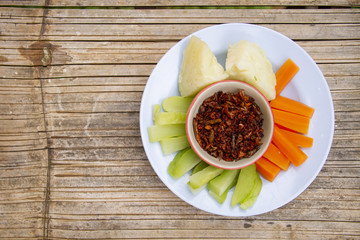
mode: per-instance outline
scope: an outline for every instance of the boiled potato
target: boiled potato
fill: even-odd
[[[216,58],[207,44],[197,37],[192,35],[185,50],[184,49],[183,59],[179,76],[179,89],[181,96],[186,97],[195,95],[205,87],[215,82],[226,79],[228,76],[223,67],[218,63]]]
[[[229,75],[231,79],[243,81],[248,83],[258,89],[269,101],[275,98],[276,94],[275,90],[276,80],[275,75],[272,69],[272,64],[268,59],[265,52],[261,48],[260,46],[255,43],[250,42],[245,40],[242,40],[233,45],[229,46],[227,55],[226,64],[226,71]]]

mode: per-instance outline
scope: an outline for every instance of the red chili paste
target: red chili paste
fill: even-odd
[[[202,148],[214,157],[228,161],[237,161],[243,158],[252,156],[260,147],[263,134],[263,118],[259,108],[252,97],[245,95],[245,91],[241,89],[238,93],[223,93],[221,90],[205,100],[199,108],[197,115],[193,120],[194,131],[196,139]]]

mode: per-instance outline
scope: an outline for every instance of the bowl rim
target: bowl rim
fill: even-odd
[[[275,123],[274,120],[273,113],[271,110],[270,102],[267,99],[257,88],[248,83],[238,80],[229,79],[225,79],[225,80],[218,81],[209,85],[201,90],[201,91],[197,93],[190,105],[187,112],[185,125],[187,138],[189,142],[191,147],[196,154],[198,156],[204,161],[210,165],[219,168],[226,170],[232,170],[241,169],[253,164],[262,157],[270,145],[273,137],[274,127]],[[262,155],[257,158],[254,158],[254,160],[247,164],[235,167],[226,167],[217,165],[212,162],[208,160],[199,153],[194,145],[193,140],[197,141],[195,140],[197,139],[192,139],[190,136],[190,132],[189,125],[192,125],[192,123],[189,123],[190,119],[190,112],[192,109],[194,105],[202,94],[207,90],[215,85],[221,84],[224,83],[228,83],[226,82],[230,82],[234,83],[247,85],[249,87],[253,89],[265,100],[266,104],[269,109],[270,115],[269,113],[271,124],[271,132],[270,137],[265,150],[264,151]]]

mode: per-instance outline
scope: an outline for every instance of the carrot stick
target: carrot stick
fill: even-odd
[[[283,134],[282,133],[280,129],[275,125],[274,128],[273,138],[272,140],[282,153],[297,167],[301,165],[308,157],[302,150],[295,145]]]
[[[276,96],[277,94],[278,96],[285,87],[291,80],[299,70],[300,69],[291,59],[287,59],[287,60],[280,68],[276,73],[275,75],[276,77],[276,84],[275,88],[276,92]]]
[[[272,182],[279,173],[281,169],[277,166],[271,162],[266,159],[262,157],[260,159],[255,162],[256,166],[256,170],[266,179],[271,182]]]
[[[295,100],[285,97],[281,96],[277,96],[275,99],[270,102],[270,106],[277,109],[297,114],[311,118],[313,115],[315,109],[305,104]]]
[[[279,110],[275,109],[272,109],[274,120],[275,123],[291,130],[305,134],[309,133],[308,132],[310,122],[310,118],[299,115],[292,113]]]
[[[295,145],[299,147],[309,148],[312,147],[313,143],[313,138],[297,133],[280,128],[281,133],[286,137]]]
[[[290,162],[282,152],[272,143],[271,142],[267,150],[264,154],[263,157],[264,157],[282,169],[286,171],[290,165]]]

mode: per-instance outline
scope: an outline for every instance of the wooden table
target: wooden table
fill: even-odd
[[[0,223],[0,239],[36,239],[93,238],[97,239],[154,238],[193,238],[340,239],[360,239],[360,17],[359,0],[326,0],[314,1],[304,0],[286,1],[264,0],[260,3],[243,0],[203,1],[132,0],[86,1],[72,0],[2,0],[0,11]],[[160,180],[150,165],[142,145],[139,128],[139,109],[142,93],[152,70],[161,57],[179,40],[195,31],[212,25],[232,22],[253,23],[273,29],[293,39],[311,55],[323,72],[330,87],[335,109],[335,130],[333,144],[325,165],[311,186],[294,200],[279,209],[257,216],[236,218],[213,215],[194,208],[174,195]]]

